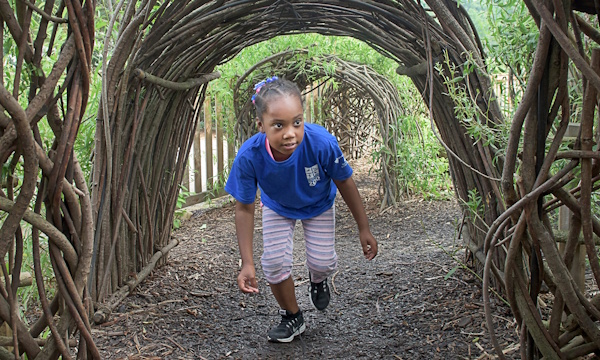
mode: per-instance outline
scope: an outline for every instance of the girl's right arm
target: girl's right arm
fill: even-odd
[[[253,244],[254,222],[254,215],[255,207],[254,203],[246,204],[236,201],[235,210],[235,216],[236,232],[242,263],[242,267],[237,279],[238,285],[241,291],[247,293],[258,293],[258,289],[253,258]]]

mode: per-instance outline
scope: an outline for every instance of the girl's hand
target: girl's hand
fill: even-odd
[[[374,237],[368,229],[364,231],[360,232],[360,241],[363,251],[364,256],[368,260],[372,260],[377,254],[378,250],[377,246],[377,242]]]
[[[253,265],[243,265],[237,278],[238,286],[242,292],[247,293],[259,293],[257,282],[255,275],[255,269]]]

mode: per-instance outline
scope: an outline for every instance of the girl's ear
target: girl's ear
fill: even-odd
[[[260,132],[264,133],[265,132],[264,130],[262,121],[257,117],[256,120],[257,127],[259,131]]]

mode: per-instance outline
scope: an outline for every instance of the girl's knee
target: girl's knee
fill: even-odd
[[[263,266],[263,271],[266,279],[269,284],[276,284],[280,283],[286,279],[291,276],[292,266],[288,267],[282,267],[275,269],[265,269]]]
[[[270,254],[264,253],[261,259],[261,263],[266,280],[271,284],[275,284],[280,282],[284,280],[291,275],[292,267],[292,258],[291,254],[286,252],[282,254]]]
[[[337,261],[334,261],[328,264],[312,264],[307,261],[307,266],[309,270],[311,277],[311,281],[317,283],[321,282],[327,278],[332,275],[337,268]]]
[[[333,271],[337,268],[337,256],[333,256],[328,258],[316,260],[307,259],[307,266],[311,272],[320,273],[329,273]]]

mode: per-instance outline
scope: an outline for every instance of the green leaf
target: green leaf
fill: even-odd
[[[453,268],[444,276],[444,280],[448,280],[456,271],[459,267],[459,265],[458,265]]]

